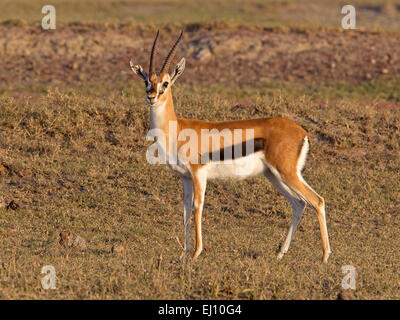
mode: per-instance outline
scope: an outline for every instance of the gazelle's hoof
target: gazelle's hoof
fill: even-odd
[[[181,254],[179,258],[179,262],[181,263],[185,260],[184,259],[189,252],[189,250],[184,250]]]
[[[193,259],[195,259],[201,254],[202,250],[200,250],[196,251],[193,255]]]
[[[283,258],[284,254],[285,253],[279,252],[277,256],[277,259],[280,260]]]
[[[328,259],[331,253],[332,252],[327,252],[325,253],[324,254],[322,260],[322,262],[326,264],[328,263]]]

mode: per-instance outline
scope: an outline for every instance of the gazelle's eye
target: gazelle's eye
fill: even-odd
[[[163,83],[163,88],[167,89],[165,88],[167,88],[169,83],[167,81]]]

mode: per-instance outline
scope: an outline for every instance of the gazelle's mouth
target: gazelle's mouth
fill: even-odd
[[[156,97],[147,97],[147,101],[152,105],[156,103],[157,101]]]

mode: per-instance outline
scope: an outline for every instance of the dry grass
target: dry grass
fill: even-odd
[[[256,27],[297,26],[312,27],[321,26],[339,28],[342,17],[341,8],[345,3],[340,0],[298,0],[294,1],[282,0],[155,0],[148,1],[139,0],[54,0],[50,3],[56,8],[58,22],[79,22],[118,23],[138,24],[150,26],[155,26],[188,23],[220,23],[237,24]],[[357,8],[357,28],[400,30],[400,0],[353,0],[351,4]],[[42,18],[41,9],[44,4],[41,0],[2,0],[3,9],[0,13],[0,20],[7,24],[16,25],[22,25],[26,23],[40,23]]]
[[[307,208],[290,250],[281,263],[276,260],[276,250],[285,235],[292,216],[288,204],[262,177],[242,182],[209,183],[206,198],[203,233],[206,249],[196,262],[177,263],[183,236],[181,205],[182,190],[177,177],[165,167],[149,165],[145,158],[148,111],[143,101],[141,83],[57,90],[49,88],[23,95],[10,91],[0,96],[0,159],[6,166],[0,177],[2,196],[7,203],[14,199],[21,207],[18,211],[0,209],[0,240],[2,244],[0,255],[0,298],[144,299],[212,299],[335,299],[341,288],[341,267],[350,264],[357,269],[357,298],[366,299],[399,298],[400,280],[398,270],[399,252],[400,192],[399,165],[400,110],[377,110],[374,106],[360,107],[345,99],[321,104],[308,97],[290,96],[250,89],[246,91],[247,104],[238,112],[234,113],[229,109],[239,101],[229,90],[220,89],[218,95],[214,95],[214,89],[177,86],[174,91],[179,116],[218,120],[252,117],[284,116],[294,119],[309,131],[313,137],[311,153],[303,176],[326,199],[328,225],[333,253],[327,266],[320,262],[322,253],[317,218],[311,209]],[[64,230],[70,230],[88,241],[88,249],[60,247],[58,233]],[[57,273],[57,290],[44,291],[40,285],[41,267],[48,264],[54,265]],[[112,245],[122,245],[125,251],[111,253]]]

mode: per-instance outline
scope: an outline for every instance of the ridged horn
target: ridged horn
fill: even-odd
[[[154,41],[153,44],[151,52],[150,58],[149,73],[155,72],[154,59],[154,55],[156,44],[159,34],[159,30],[158,30]]]
[[[169,72],[170,65],[173,58],[176,52],[176,50],[177,46],[183,35],[183,31],[181,31],[180,35],[167,56],[163,65],[161,69],[160,74],[164,72]]]

